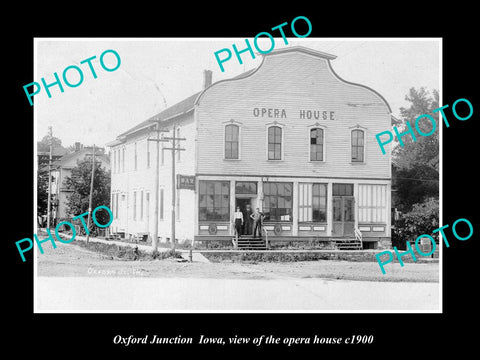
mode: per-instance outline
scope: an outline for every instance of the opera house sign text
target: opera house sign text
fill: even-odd
[[[300,109],[298,115],[300,119],[332,120],[335,120],[335,111],[307,110]],[[285,109],[271,108],[253,108],[253,115],[256,117],[281,118],[287,118],[287,114]]]

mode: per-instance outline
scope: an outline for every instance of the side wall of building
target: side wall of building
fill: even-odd
[[[155,173],[157,157],[157,142],[146,140],[156,138],[156,132],[144,130],[126,137],[123,143],[111,147],[112,176],[111,203],[114,218],[111,228],[114,233],[120,233],[126,236],[141,236],[145,234],[153,234],[155,222]],[[172,206],[171,177],[172,151],[161,149],[171,147],[171,142],[159,142],[159,188],[158,233],[160,241],[164,242],[171,237],[171,212]],[[194,175],[195,141],[195,129],[192,112],[176,120],[177,134],[187,139],[179,143],[185,151],[176,151],[176,174]],[[184,224],[191,224],[194,208],[188,205],[194,202],[194,191],[181,189],[176,191],[176,238],[181,241],[193,238],[193,227]],[[167,131],[159,136],[172,137],[172,123],[165,123],[163,129]]]

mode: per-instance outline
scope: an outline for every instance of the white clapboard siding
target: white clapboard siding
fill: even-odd
[[[218,82],[205,91],[197,101],[198,140],[197,173],[204,174],[223,174],[305,176],[376,178],[390,178],[390,164],[389,155],[383,155],[375,139],[375,134],[391,128],[389,109],[383,99],[375,92],[365,87],[349,84],[339,79],[331,70],[326,59],[301,52],[293,51],[280,54],[266,56],[260,68],[247,77]],[[233,120],[241,126],[240,148],[242,160],[236,161],[223,160],[225,122]],[[267,126],[275,121],[283,127],[283,159],[279,161],[267,161]],[[325,150],[324,163],[309,162],[309,129],[317,123],[324,127]],[[351,164],[350,130],[358,125],[365,130],[365,164]],[[336,120],[300,119],[299,110],[334,111]],[[285,109],[288,118],[254,117],[253,108]]]

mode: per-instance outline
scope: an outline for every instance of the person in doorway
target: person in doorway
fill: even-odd
[[[247,235],[251,235],[252,233],[252,220],[251,216],[253,213],[252,209],[250,204],[246,204],[246,208],[244,214],[244,234]]]
[[[241,229],[244,222],[243,215],[244,214],[240,211],[240,207],[237,206],[236,211],[234,214],[234,221],[236,233],[238,236],[239,238],[241,235]]]
[[[253,238],[256,238],[257,232],[258,232],[260,238],[262,238],[261,230],[262,224],[264,217],[265,217],[263,213],[259,211],[259,210],[258,206],[255,211],[251,216],[251,218],[253,221]]]

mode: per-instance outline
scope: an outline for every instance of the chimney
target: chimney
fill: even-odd
[[[80,150],[81,143],[79,142],[75,142],[75,149],[76,153],[77,151],[81,151]]]
[[[212,71],[210,70],[204,70],[203,73],[204,77],[203,78],[204,80],[203,85],[203,89],[205,89],[211,85],[212,83]]]

